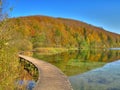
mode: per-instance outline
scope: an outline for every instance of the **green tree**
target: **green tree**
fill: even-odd
[[[83,28],[83,30],[84,34],[83,34],[86,41],[87,39],[87,33],[86,28]]]
[[[55,38],[55,42],[57,46],[61,46],[61,37],[62,39],[60,30],[56,29],[54,33],[55,36],[54,40]]]
[[[88,49],[88,45],[87,40],[85,40],[84,36],[81,35],[77,33],[75,33],[74,36],[75,37],[78,44],[78,48],[81,49]]]
[[[35,34],[37,35],[31,37],[31,41],[33,45],[33,48],[41,47],[45,45],[46,41],[46,34],[43,32],[39,34]]]

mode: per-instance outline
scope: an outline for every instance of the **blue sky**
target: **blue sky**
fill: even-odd
[[[112,32],[119,33],[120,35],[120,0],[8,0],[9,5],[14,7],[14,8],[10,15],[11,15],[11,17],[27,16],[32,15],[43,15],[57,17],[69,18],[74,19],[88,23],[99,27],[102,27],[107,30]]]

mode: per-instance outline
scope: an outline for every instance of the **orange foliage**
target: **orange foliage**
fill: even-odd
[[[44,32],[46,38],[44,38],[44,42],[39,42],[37,43],[42,43],[42,45],[54,47],[58,46],[65,47],[76,47],[78,43],[77,39],[78,37],[75,37],[76,32],[77,33],[79,37],[79,44],[82,44],[79,46],[83,47],[87,46],[88,47],[107,47],[120,47],[120,35],[110,32],[104,30],[104,29],[97,27],[91,25],[86,23],[75,20],[68,19],[56,18],[44,16],[29,16],[27,17],[21,17],[17,18],[9,19],[8,23],[12,23],[14,24],[10,24],[9,28],[11,28],[20,32],[26,37],[31,38],[36,38],[32,36],[41,36],[41,32]],[[57,36],[56,37],[55,32],[57,29],[60,33],[61,34]],[[58,44],[60,45],[55,45]]]

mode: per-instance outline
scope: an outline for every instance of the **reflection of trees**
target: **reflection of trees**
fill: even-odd
[[[76,53],[76,57],[74,59],[78,61],[87,62],[85,61],[89,60],[89,58],[90,52],[88,50],[78,50]]]
[[[99,59],[98,60],[99,62],[103,62],[102,61],[104,57],[104,53],[101,53],[101,55]]]
[[[51,63],[59,68],[65,73],[68,75],[73,75],[85,72],[90,70],[96,68],[103,66],[106,62],[109,62],[114,61],[120,59],[120,51],[116,51],[110,50],[112,51],[106,50],[79,50],[77,51],[66,52],[59,54],[55,55],[45,56],[40,57],[40,55],[37,55],[38,58],[46,61],[50,63]]]
[[[120,51],[107,50],[103,51],[104,50],[79,50],[79,51],[75,53],[77,53],[75,58],[73,59],[76,59],[78,61],[84,61],[85,62],[90,61],[95,62],[93,61],[98,62],[110,62],[115,60],[120,59]]]
[[[101,51],[101,50],[98,51],[98,50],[79,50],[77,53],[75,58],[73,58],[83,62],[84,61],[84,62],[87,62],[87,61],[95,61],[96,62],[96,61],[102,62],[103,60],[105,60],[105,57],[106,59],[111,59],[113,56],[112,56],[112,52],[108,52],[108,51]],[[107,58],[106,57],[107,57]]]
[[[108,56],[108,60],[110,60],[113,56],[113,54],[111,50],[110,50],[107,55]]]
[[[120,57],[120,51],[118,52],[116,52],[116,56],[119,57]]]

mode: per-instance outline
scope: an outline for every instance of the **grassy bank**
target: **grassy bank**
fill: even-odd
[[[70,49],[66,48],[61,48],[47,47],[40,47],[42,48],[37,48],[33,50],[36,52],[37,52],[42,55],[51,55],[60,53],[69,51],[70,50],[79,50],[76,48],[68,48]]]

